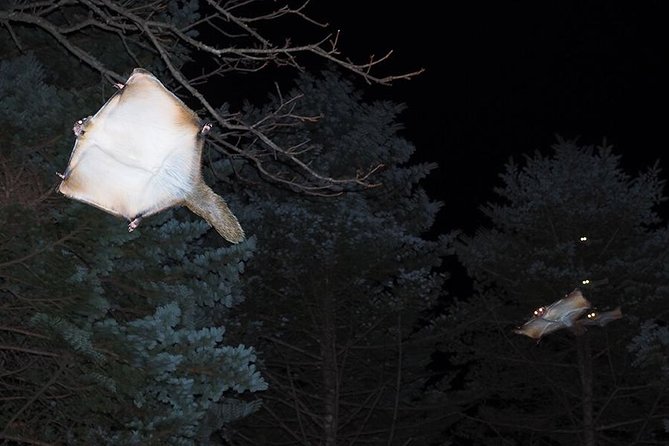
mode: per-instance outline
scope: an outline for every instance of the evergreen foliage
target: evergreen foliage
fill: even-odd
[[[413,146],[402,137],[399,119],[404,107],[390,102],[368,102],[352,83],[333,71],[299,77],[293,91],[237,113],[218,103],[219,78],[234,86],[269,64],[302,68],[296,56],[303,53],[333,62],[374,82],[390,82],[368,73],[369,66],[352,64],[325,43],[293,46],[270,41],[281,25],[310,20],[300,9],[265,9],[265,2],[203,2],[196,0],[165,0],[157,3],[129,2],[3,2],[0,11],[0,281],[0,442],[13,444],[123,445],[292,444],[477,445],[666,444],[669,440],[667,294],[669,233],[656,208],[665,198],[657,166],[635,177],[625,174],[610,147],[584,147],[560,139],[548,156],[537,153],[505,168],[497,200],[482,207],[491,224],[472,235],[458,235],[455,251],[475,282],[475,296],[455,303],[438,323],[431,319],[446,278],[441,263],[456,235],[426,238],[441,205],[428,198],[420,183],[436,166],[412,163]],[[217,124],[209,135],[205,174],[217,190],[240,189],[227,196],[251,238],[238,246],[224,245],[205,223],[179,208],[149,218],[133,234],[116,218],[53,193],[72,146],[71,122],[94,112],[112,93],[111,79],[117,81],[137,65],[153,71],[183,99]],[[624,318],[576,337],[565,329],[538,343],[512,333],[537,307],[551,302],[577,287],[601,310],[622,306]]]
[[[267,388],[255,365],[254,349],[241,345],[231,345],[225,327],[232,322],[229,310],[244,299],[240,277],[255,248],[253,239],[237,246],[224,245],[205,223],[178,209],[152,217],[138,230],[130,235],[122,221],[89,207],[53,194],[58,179],[53,173],[65,166],[74,138],[69,131],[73,120],[100,105],[97,81],[71,86],[53,79],[47,82],[45,63],[33,53],[4,60],[0,64],[0,180],[3,184],[0,212],[0,352],[2,356],[0,438],[28,443],[132,445],[199,445],[212,443],[223,425],[257,410],[257,403],[248,400],[248,394]]]
[[[523,166],[510,163],[501,177],[503,185],[496,190],[499,199],[482,207],[492,225],[471,236],[462,235],[456,246],[457,255],[475,281],[477,296],[454,307],[449,320],[458,328],[442,348],[453,356],[451,362],[461,368],[473,407],[453,433],[477,444],[498,444],[502,439],[510,444],[626,444],[666,440],[660,422],[669,402],[661,393],[662,384],[651,370],[632,367],[633,357],[627,349],[631,339],[639,334],[641,322],[657,316],[667,299],[667,250],[669,234],[655,211],[664,198],[657,166],[633,178],[620,168],[620,158],[607,147],[585,147],[560,139],[549,156],[538,154],[526,158]],[[538,345],[510,331],[531,315],[533,309],[552,302],[579,286],[592,304],[604,310],[620,305],[625,317],[602,328],[592,326],[585,335],[575,337],[566,330],[546,336]],[[652,339],[650,325],[640,330]],[[644,349],[636,349],[638,355],[646,357]]]
[[[152,217],[130,235],[121,222],[91,207],[67,201],[53,193],[59,179],[53,174],[64,167],[72,147],[71,124],[95,111],[113,92],[112,82],[120,82],[136,65],[151,70],[191,106],[202,106],[219,127],[208,135],[212,170],[221,187],[229,189],[229,177],[239,168],[247,174],[240,179],[264,179],[246,198],[257,203],[245,212],[249,232],[263,231],[263,252],[268,262],[253,269],[251,290],[266,298],[269,289],[288,289],[277,311],[289,318],[297,302],[326,303],[318,318],[334,317],[322,335],[333,337],[332,348],[343,346],[360,362],[351,369],[331,368],[342,352],[327,350],[328,401],[347,410],[349,432],[389,443],[402,437],[406,403],[417,399],[425,380],[417,374],[429,357],[425,345],[405,352],[405,344],[416,337],[415,320],[439,292],[443,278],[431,270],[438,265],[443,243],[426,241],[419,236],[431,226],[437,207],[416,184],[431,169],[430,165],[403,167],[414,149],[395,135],[398,107],[391,104],[364,105],[348,83],[327,74],[329,89],[319,79],[303,77],[302,93],[320,95],[301,102],[300,110],[326,115],[329,124],[312,123],[303,128],[278,97],[263,116],[249,108],[246,122],[236,114],[191,89],[198,83],[224,76],[231,83],[270,64],[301,68],[297,54],[315,55],[381,84],[412,75],[375,77],[369,65],[352,64],[323,41],[295,46],[272,43],[255,24],[267,22],[272,35],[275,19],[311,21],[301,10],[255,2],[212,2],[168,0],[150,4],[133,0],[126,2],[6,2],[0,5],[3,28],[0,39],[0,178],[4,187],[0,202],[0,350],[1,440],[26,443],[179,445],[221,443],[226,425],[257,410],[261,404],[247,396],[268,386],[255,368],[255,351],[230,339],[242,331],[229,311],[244,300],[240,278],[255,249],[255,238],[236,246],[223,246],[204,223],[177,209]],[[381,176],[385,187],[347,196],[340,201],[301,198],[261,183],[268,178],[307,193],[368,187],[368,167],[382,162],[390,166]],[[366,401],[356,410],[331,397],[339,379],[332,372],[347,373],[347,384],[369,396],[351,395],[352,401]],[[248,311],[278,337],[289,339],[297,332],[280,327],[286,320],[274,320],[271,305]],[[348,175],[348,181],[320,177],[307,166],[322,162],[326,175]],[[319,141],[305,158],[295,155],[306,137]],[[341,284],[321,295],[313,292],[327,276]],[[311,256],[322,264],[318,276],[312,275],[303,262]],[[254,171],[237,159],[233,164],[218,151],[257,163]],[[280,218],[293,228],[292,234],[280,235]],[[267,140],[269,132],[276,132],[286,149]],[[381,372],[381,385],[371,394],[366,387],[377,383]],[[211,86],[197,85],[205,95]],[[330,417],[329,440],[335,426]],[[304,370],[311,377],[318,369]]]
[[[426,428],[442,417],[443,402],[433,400],[431,408],[422,393],[429,390],[426,373],[433,342],[418,320],[440,294],[445,276],[435,271],[445,250],[445,241],[429,241],[421,235],[432,226],[440,204],[430,200],[418,183],[435,166],[409,163],[415,147],[398,135],[397,119],[404,107],[388,102],[366,103],[354,86],[335,72],[328,71],[319,76],[303,75],[287,98],[299,97],[290,113],[309,118],[303,126],[278,129],[277,141],[286,147],[309,141],[295,150],[308,150],[308,158],[319,170],[339,179],[354,176],[356,166],[366,169],[383,163],[376,188],[334,197],[308,197],[262,183],[248,189],[255,212],[243,217],[259,239],[257,254],[264,262],[249,265],[249,299],[243,304],[250,317],[259,320],[255,328],[247,333],[262,351],[263,371],[270,384],[260,413],[240,424],[235,444],[405,444],[409,440],[424,444],[431,432]],[[267,108],[276,109],[282,98],[275,97]],[[266,112],[249,108],[248,113]]]

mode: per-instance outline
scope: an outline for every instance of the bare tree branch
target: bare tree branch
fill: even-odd
[[[379,185],[372,179],[383,165],[359,166],[354,176],[335,178],[320,171],[308,160],[312,149],[307,141],[294,147],[282,147],[273,140],[272,133],[278,126],[297,125],[314,118],[283,112],[283,104],[274,112],[253,122],[247,122],[237,114],[224,114],[196,86],[234,73],[255,72],[271,66],[287,66],[301,72],[304,68],[303,56],[331,63],[364,79],[366,83],[387,85],[397,80],[406,80],[420,74],[422,70],[390,75],[377,75],[377,69],[391,57],[392,50],[378,59],[372,56],[364,63],[354,62],[342,55],[338,48],[339,33],[327,32],[306,44],[293,44],[289,35],[278,45],[263,29],[288,17],[300,20],[306,27],[315,27],[317,35],[328,27],[308,16],[308,1],[296,7],[252,0],[244,1],[203,0],[200,4],[201,17],[189,23],[175,23],[162,13],[167,9],[167,0],[158,0],[150,3],[133,1],[119,2],[108,0],[63,0],[59,2],[18,3],[5,10],[0,10],[0,18],[16,47],[22,51],[20,30],[39,29],[47,33],[66,51],[113,83],[124,82],[123,72],[129,72],[133,65],[141,65],[142,54],[158,55],[176,84],[176,90],[185,92],[199,103],[211,120],[217,124],[220,131],[211,135],[212,146],[227,155],[247,160],[262,177],[302,192],[315,195],[337,195],[348,189],[368,188]],[[80,42],[92,39],[96,32],[116,36],[128,58],[112,68],[95,49],[82,46]],[[198,61],[202,73],[190,79],[183,72],[188,69],[187,58]]]

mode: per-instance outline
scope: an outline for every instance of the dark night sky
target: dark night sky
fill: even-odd
[[[589,144],[599,144],[605,136],[623,158],[624,167],[633,174],[659,159],[666,170],[664,133],[667,118],[669,37],[660,2],[629,3],[617,2],[511,2],[446,2],[445,12],[437,12],[430,2],[384,2],[383,10],[351,10],[333,2],[318,3],[316,15],[326,18],[333,27],[341,29],[341,42],[344,52],[361,60],[370,53],[380,55],[390,48],[396,51],[387,71],[409,71],[423,66],[427,72],[410,82],[398,82],[391,88],[373,88],[374,95],[403,102],[409,106],[404,118],[407,137],[418,146],[417,160],[437,161],[440,167],[426,183],[431,195],[446,203],[437,225],[443,229],[462,228],[469,231],[484,221],[477,207],[493,197],[492,190],[508,157],[541,150],[546,152],[558,134]]]

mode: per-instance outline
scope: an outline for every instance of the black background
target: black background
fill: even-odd
[[[444,2],[437,8],[437,2],[359,2],[360,10],[334,2],[311,3],[313,15],[330,24],[329,29],[339,29],[342,52],[361,62],[372,53],[378,56],[394,49],[391,61],[383,66],[383,73],[401,73],[425,67],[425,73],[410,81],[397,81],[391,87],[371,87],[371,96],[407,103],[408,108],[404,115],[405,136],[417,146],[416,161],[436,161],[440,166],[425,183],[431,196],[445,202],[437,223],[437,232],[458,228],[470,232],[485,221],[478,207],[494,197],[493,189],[507,160],[540,150],[547,154],[557,135],[589,145],[598,145],[605,139],[622,158],[624,167],[631,175],[664,158],[669,74],[666,64],[669,54],[666,16],[660,2],[506,2]]]

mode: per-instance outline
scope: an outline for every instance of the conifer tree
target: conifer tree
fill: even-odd
[[[524,165],[509,164],[501,177],[503,185],[496,190],[499,199],[482,207],[491,227],[481,228],[472,236],[461,236],[456,246],[457,255],[475,280],[476,296],[454,307],[451,317],[458,331],[442,347],[452,355],[452,362],[463,369],[470,398],[475,402],[453,433],[477,444],[584,444],[634,444],[665,440],[660,422],[669,402],[661,391],[661,382],[651,368],[639,369],[632,366],[633,357],[628,350],[631,338],[639,335],[641,321],[654,317],[666,302],[668,231],[655,210],[664,197],[657,166],[633,178],[624,172],[610,147],[585,147],[560,139],[548,157],[540,154],[526,157]],[[565,330],[544,337],[539,344],[511,332],[537,308],[552,302],[578,287],[595,306],[605,310],[621,305],[624,318],[605,327],[593,327],[578,337]]]
[[[3,398],[2,439],[26,442],[56,442],[121,445],[206,444],[224,424],[254,411],[257,403],[245,402],[244,395],[267,387],[254,366],[255,354],[250,347],[227,345],[228,310],[243,299],[239,277],[253,250],[253,241],[230,247],[207,238],[209,226],[178,211],[157,216],[136,233],[129,234],[123,223],[88,206],[64,200],[49,194],[55,179],[53,164],[64,165],[70,142],[58,137],[59,157],[49,160],[56,150],[46,150],[42,144],[61,134],[60,115],[72,114],[76,101],[67,101],[73,93],[46,81],[45,68],[34,56],[27,55],[0,63],[0,105],[6,137],[2,147],[3,199],[0,205],[2,235],[0,269],[3,374],[0,386]],[[41,116],[38,126],[30,116]],[[31,150],[32,143],[43,150]]]
[[[258,238],[257,256],[264,262],[248,266],[250,298],[244,304],[248,317],[257,319],[257,326],[248,333],[262,353],[263,371],[270,388],[262,397],[264,406],[257,414],[236,426],[235,444],[406,444],[410,440],[424,445],[432,425],[443,416],[441,401],[428,401],[420,395],[429,388],[426,368],[433,344],[418,319],[440,294],[444,276],[434,271],[444,251],[444,241],[429,241],[422,236],[432,226],[439,204],[429,199],[418,182],[435,166],[409,163],[414,147],[399,135],[398,116],[404,107],[388,102],[367,103],[351,83],[330,70],[319,76],[302,75],[291,95],[273,99],[268,108],[294,97],[301,97],[289,113],[306,118],[304,126],[286,126],[274,136],[286,148],[305,140],[309,142],[294,149],[303,151],[310,164],[336,179],[356,176],[352,166],[373,169],[383,163],[377,187],[358,193],[347,193],[337,197],[315,197],[297,196],[289,190],[260,184],[247,188],[255,205],[254,213],[244,217]],[[248,113],[264,114],[264,110],[249,109]]]
[[[26,443],[61,442],[69,444],[214,444],[226,423],[255,411],[257,403],[248,401],[247,394],[265,388],[265,383],[254,368],[254,350],[234,342],[226,331],[234,322],[228,311],[244,299],[239,279],[254,249],[254,239],[234,247],[223,245],[204,225],[178,210],[151,217],[137,233],[128,234],[117,220],[89,207],[68,201],[52,193],[72,147],[71,123],[94,112],[113,92],[112,82],[122,82],[135,66],[149,69],[199,113],[217,124],[209,137],[209,149],[252,161],[260,172],[271,172],[278,156],[301,169],[303,182],[293,184],[297,190],[327,191],[334,183],[366,187],[367,172],[342,182],[324,178],[271,140],[275,110],[255,122],[241,122],[221,99],[202,83],[216,80],[214,90],[239,91],[240,79],[273,64],[301,68],[297,55],[310,54],[335,63],[374,82],[386,83],[405,76],[377,76],[370,71],[378,62],[355,64],[340,56],[337,49],[323,40],[297,45],[272,43],[273,22],[293,18],[304,24],[313,24],[303,9],[261,2],[218,2],[163,0],[156,2],[95,0],[84,2],[3,2],[0,6],[0,54],[0,179],[3,185],[0,203],[0,350],[3,372],[0,376],[0,439]],[[212,170],[224,188],[230,188],[231,166],[226,159]],[[286,182],[289,177],[262,176],[264,180]],[[260,148],[239,141],[262,140]],[[232,88],[221,88],[221,74]],[[237,147],[248,147],[251,152],[241,153]]]

